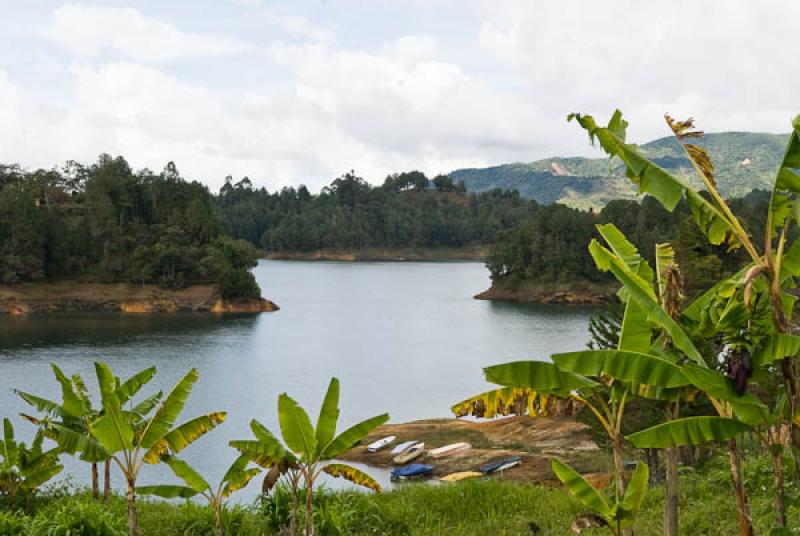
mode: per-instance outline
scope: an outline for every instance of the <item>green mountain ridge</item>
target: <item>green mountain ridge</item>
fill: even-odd
[[[476,169],[460,169],[449,173],[454,181],[463,181],[471,192],[480,192],[498,188],[516,190],[524,197],[548,204],[557,202],[582,209],[599,208],[614,199],[632,199],[636,197],[636,189],[624,176],[624,167],[618,162],[610,162],[607,158],[552,157],[528,163],[515,163]],[[740,197],[755,189],[767,189],[771,186],[788,142],[788,134],[779,134],[744,132],[709,133],[695,143],[708,149],[714,163],[717,183],[724,196]],[[641,145],[642,151],[659,165],[669,171],[685,178],[697,186],[701,183],[674,137],[666,137]]]

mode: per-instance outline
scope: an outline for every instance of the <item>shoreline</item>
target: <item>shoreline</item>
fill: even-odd
[[[609,296],[617,291],[615,287],[588,283],[563,284],[553,285],[524,283],[516,285],[500,282],[493,282],[490,288],[474,296],[474,299],[494,301],[507,301],[525,303],[586,306],[601,306],[609,300]]]
[[[316,250],[305,252],[279,251],[260,251],[260,258],[270,260],[325,261],[362,262],[403,262],[426,261],[485,261],[488,254],[488,246],[472,246],[474,247],[456,248],[367,248],[359,250],[331,249]]]
[[[217,285],[205,284],[191,285],[183,289],[175,290],[164,289],[154,285],[135,285],[124,283],[83,283],[71,281],[62,281],[54,283],[28,283],[17,285],[0,285],[0,315],[20,316],[38,314],[70,312],[105,312],[127,314],[171,313],[190,312],[205,312],[218,314],[233,313],[255,313],[276,311],[280,308],[270,300],[259,298],[226,300],[222,298]]]

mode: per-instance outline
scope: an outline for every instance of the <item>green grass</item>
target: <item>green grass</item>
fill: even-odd
[[[570,535],[569,526],[574,516],[584,511],[579,504],[560,489],[498,481],[468,481],[454,485],[431,485],[409,484],[380,495],[351,492],[321,492],[317,498],[316,524],[319,536],[338,535],[366,536],[371,535],[531,535],[529,523],[537,523],[543,535]],[[0,510],[0,533],[28,536],[55,534],[114,536],[125,528],[125,502],[122,496],[115,496],[107,513],[83,493],[52,492],[36,500],[32,532],[29,521]],[[726,456],[718,455],[701,470],[682,469],[681,496],[681,534],[702,535],[737,534],[735,506],[729,485]],[[212,513],[205,507],[190,503],[182,504],[143,500],[138,504],[141,535],[177,536],[212,535]],[[260,505],[234,507],[225,517],[230,533],[245,536],[280,534],[288,519],[289,495],[282,489]],[[754,520],[758,534],[768,534],[773,524],[771,467],[766,459],[753,459],[746,463],[747,487]],[[660,535],[662,528],[663,488],[657,486],[647,495],[637,526],[637,535]],[[789,527],[800,527],[800,508],[789,508]],[[74,531],[80,523],[106,527],[105,531]],[[798,488],[792,475],[788,475],[788,494],[798,494]],[[73,533],[64,532],[62,525],[73,526]],[[602,529],[583,534],[607,534]]]

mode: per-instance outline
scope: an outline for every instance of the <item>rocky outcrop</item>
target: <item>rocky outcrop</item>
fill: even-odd
[[[150,285],[106,284],[90,283],[60,282],[51,284],[29,284],[9,286],[0,286],[0,314],[21,315],[60,312],[117,312],[132,314],[190,312],[235,313],[254,313],[275,311],[280,308],[272,302],[262,298],[231,300],[223,300],[216,285],[195,285],[179,290],[169,290]]]
[[[474,296],[476,299],[487,300],[510,301],[547,304],[574,305],[600,305],[608,301],[609,296],[613,289],[576,288],[570,289],[551,289],[540,287],[512,287],[494,284],[491,288]]]

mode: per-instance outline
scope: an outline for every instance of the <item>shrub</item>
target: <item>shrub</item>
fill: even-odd
[[[30,524],[29,536],[126,536],[126,520],[122,516],[106,511],[101,504],[83,501],[79,499],[69,499],[64,501],[58,501],[41,510]]]

